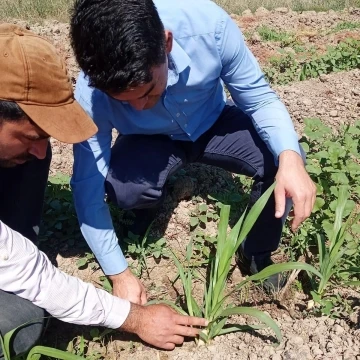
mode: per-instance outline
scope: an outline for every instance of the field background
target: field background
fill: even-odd
[[[286,228],[283,235],[283,243],[274,256],[275,261],[306,261],[319,268],[316,246],[316,233],[327,237],[327,224],[334,220],[336,189],[341,185],[348,184],[350,196],[347,210],[354,206],[360,212],[360,187],[359,154],[360,124],[354,125],[360,118],[360,0],[243,0],[218,0],[219,4],[227,10],[242,30],[248,45],[257,58],[267,77],[289,110],[300,139],[308,144],[308,169],[319,188],[317,206],[312,216],[295,236]],[[268,330],[246,333],[229,334],[218,338],[208,347],[196,347],[191,341],[172,352],[165,352],[150,348],[135,337],[98,328],[76,326],[52,320],[44,338],[45,345],[64,349],[92,360],[103,359],[174,359],[255,360],[259,359],[284,360],[312,359],[360,360],[360,295],[358,287],[344,287],[345,279],[337,272],[331,282],[322,307],[310,308],[312,285],[305,273],[295,277],[285,293],[268,296],[258,287],[254,285],[230,298],[234,304],[250,306],[267,312],[281,328],[285,340],[275,348],[273,333]],[[236,221],[246,204],[251,182],[245,178],[208,166],[193,164],[180,171],[170,182],[170,191],[144,247],[139,239],[125,240],[120,243],[134,272],[138,274],[146,286],[151,299],[166,299],[175,302],[183,298],[180,283],[175,282],[177,271],[167,252],[170,248],[182,258],[190,238],[194,243],[193,262],[197,264],[201,273],[207,268],[198,264],[206,263],[214,249],[211,242],[216,233],[220,202],[232,205],[231,220]],[[72,147],[52,139],[53,157],[44,211],[39,247],[48,254],[55,265],[70,274],[110,291],[111,285],[104,276],[80,233],[68,183],[72,168]],[[0,20],[19,24],[51,40],[66,61],[68,71],[74,85],[79,71],[70,46],[68,18],[72,0],[0,0]],[[339,269],[360,268],[360,225],[355,223],[344,242],[347,249]],[[228,284],[229,291],[244,278],[234,264]],[[113,209],[113,217],[117,230],[126,219],[128,215]],[[199,297],[201,293],[201,282],[194,281],[194,294]],[[235,316],[231,321],[242,325],[250,319]],[[325,153],[326,160],[319,158],[319,153]]]

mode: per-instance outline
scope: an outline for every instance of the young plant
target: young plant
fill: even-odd
[[[129,232],[128,238],[124,238],[124,242],[127,244],[127,248],[126,253],[131,256],[137,259],[137,265],[135,269],[135,272],[137,276],[141,277],[144,270],[147,270],[146,258],[149,256],[153,256],[155,259],[159,259],[165,252],[166,240],[165,238],[161,238],[154,242],[149,241],[149,233],[152,225],[151,223],[142,239],[140,236]]]
[[[66,360],[82,360],[86,359],[77,355],[71,354],[71,353],[48,347],[42,346],[35,346],[30,350],[25,359],[28,360],[39,360],[43,356],[50,358]],[[3,353],[4,360],[15,360],[15,357],[11,356],[10,346],[13,335],[17,332],[17,330],[31,323],[29,322],[18,327],[10,331],[3,336],[5,337],[0,336],[0,343]]]
[[[281,333],[279,328],[275,322],[266,314],[256,309],[248,307],[236,307],[228,302],[230,295],[243,288],[251,281],[261,281],[274,274],[284,271],[295,269],[301,269],[312,272],[319,276],[321,276],[317,270],[308,264],[298,263],[275,264],[270,266],[259,273],[249,277],[236,286],[231,292],[226,292],[226,284],[231,265],[232,258],[237,250],[248,234],[263,209],[271,194],[275,185],[272,185],[249,211],[245,211],[231,231],[228,233],[230,206],[224,204],[221,209],[216,245],[216,252],[215,256],[209,259],[208,279],[204,283],[204,292],[203,301],[201,305],[197,303],[193,295],[192,288],[192,279],[196,276],[194,268],[190,266],[185,268],[176,256],[173,254],[174,261],[178,269],[184,292],[186,304],[187,313],[192,316],[197,316],[204,317],[209,321],[209,325],[200,335],[201,339],[207,343],[216,336],[232,332],[241,331],[249,329],[258,329],[264,326],[254,325],[247,326],[239,325],[226,326],[227,319],[233,315],[248,315],[256,318],[266,326],[269,326],[275,333],[278,340],[281,341]],[[187,248],[186,261],[190,264],[192,251],[192,242]],[[173,305],[180,313],[186,313],[182,309]],[[165,302],[170,305],[172,303]]]
[[[319,270],[322,275],[316,291],[311,293],[315,301],[320,304],[328,307],[327,303],[323,299],[326,288],[330,285],[332,277],[336,275],[341,276],[342,273],[346,273],[348,277],[355,274],[360,273],[360,268],[352,267],[344,268],[344,260],[343,258],[347,251],[349,250],[345,243],[346,237],[353,224],[357,224],[360,218],[359,214],[355,215],[354,209],[345,222],[343,220],[349,194],[349,187],[345,185],[339,186],[339,192],[335,214],[335,219],[332,228],[328,229],[327,228],[328,242],[326,242],[324,236],[317,234],[319,257]],[[344,282],[342,285],[349,285],[360,286],[360,281],[353,280]]]

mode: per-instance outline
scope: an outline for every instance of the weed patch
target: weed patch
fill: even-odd
[[[309,58],[295,57],[294,54],[283,52],[282,56],[270,59],[270,65],[264,68],[264,72],[269,82],[275,84],[283,85],[297,80],[301,81],[317,77],[323,74],[328,74],[334,72],[346,71],[357,68],[360,68],[360,40],[349,39],[333,47],[329,47],[325,54],[321,55],[314,54]]]

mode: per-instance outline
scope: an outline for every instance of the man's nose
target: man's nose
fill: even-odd
[[[49,141],[48,139],[44,139],[35,142],[34,141],[30,148],[28,152],[36,157],[41,160],[45,158]]]

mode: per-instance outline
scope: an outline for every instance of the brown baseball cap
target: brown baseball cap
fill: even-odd
[[[29,31],[18,26],[10,24],[0,24],[0,100],[15,101],[31,120],[49,135],[60,141],[68,143],[76,143],[84,141],[94,135],[97,131],[97,127],[91,119],[74,99],[71,85],[64,62],[60,57],[51,43]]]

